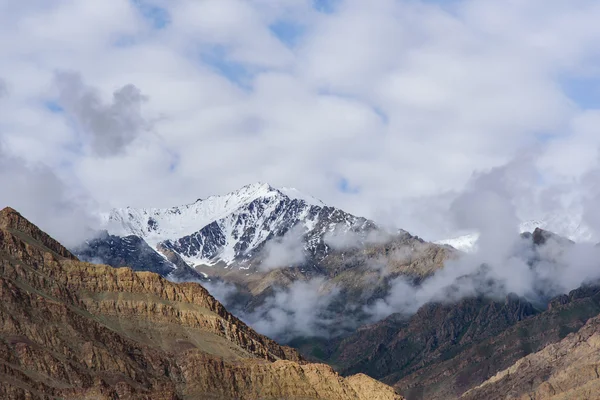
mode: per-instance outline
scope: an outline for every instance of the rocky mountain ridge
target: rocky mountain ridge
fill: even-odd
[[[343,379],[328,366],[307,363],[294,351],[258,334],[232,315],[202,287],[196,283],[174,284],[154,273],[135,272],[128,268],[115,268],[81,262],[63,247],[12,209],[4,209],[0,215],[0,397],[8,399],[78,398],[83,399],[177,399],[194,398],[217,399],[330,399],[334,400],[401,399],[392,389],[363,375]]]
[[[466,392],[461,398],[470,400],[483,399],[489,400],[502,399],[532,399],[539,400],[596,399],[600,398],[600,380],[598,371],[600,367],[600,316],[589,319],[586,324],[576,332],[570,334],[559,342],[550,345],[537,352],[520,359],[510,367],[499,372],[478,386]]]
[[[143,239],[156,250],[159,244],[176,252],[191,266],[223,264],[227,266],[235,265],[246,269],[250,267],[248,261],[254,258],[263,250],[266,243],[271,239],[291,235],[290,240],[301,241],[307,253],[313,256],[326,253],[330,247],[324,242],[324,235],[329,232],[343,233],[352,231],[366,236],[369,232],[378,229],[372,221],[346,213],[292,189],[277,189],[267,184],[256,183],[222,196],[212,196],[187,205],[165,209],[113,209],[108,218],[109,231],[114,234],[134,235]]]

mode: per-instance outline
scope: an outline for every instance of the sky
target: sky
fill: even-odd
[[[74,0],[0,0],[0,206],[11,205],[60,238],[74,240],[95,223],[95,213],[115,207],[163,207],[185,204],[210,195],[226,193],[258,180],[276,186],[295,187],[341,209],[433,239],[455,231],[459,225],[447,221],[448,209],[477,175],[508,166],[514,170],[510,197],[524,217],[578,208],[600,227],[600,216],[590,210],[600,196],[597,183],[600,116],[600,2],[593,0],[320,0],[105,0],[101,2]]]

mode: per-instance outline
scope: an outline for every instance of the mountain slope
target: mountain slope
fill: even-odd
[[[194,398],[217,399],[273,399],[277,398],[304,399],[401,399],[392,389],[365,376],[342,378],[325,365],[305,364],[295,351],[258,334],[230,314],[197,283],[174,284],[153,273],[99,266],[79,261],[62,246],[11,209],[4,209],[0,214],[0,397],[10,399],[41,398],[122,399],[175,399]]]
[[[205,277],[190,267],[178,257],[159,247],[160,253],[153,249],[140,237],[133,235],[122,237],[109,234],[105,231],[100,231],[97,236],[73,250],[79,258],[88,262],[105,264],[115,267],[129,267],[136,271],[143,271],[154,272],[173,281],[207,281]]]
[[[600,368],[600,317],[591,318],[578,332],[569,335],[559,342],[549,345],[538,352],[527,356],[519,360],[509,368],[499,372],[484,383],[464,394],[461,398],[472,400],[517,399],[556,400],[581,399],[600,399],[600,380],[598,372]]]
[[[570,333],[578,331],[588,320],[600,314],[600,286],[588,286],[573,291],[568,295],[562,295],[552,300],[547,310],[538,310],[525,300],[510,295],[503,301],[495,301],[483,298],[468,298],[454,304],[431,303],[424,306],[410,318],[393,315],[378,323],[360,328],[353,334],[333,342],[294,343],[305,353],[336,366],[339,371],[346,374],[361,372],[397,387],[408,400],[439,400],[456,398],[471,388],[478,385],[527,354],[543,349],[547,345],[558,342]]]

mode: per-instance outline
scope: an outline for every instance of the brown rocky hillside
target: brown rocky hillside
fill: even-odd
[[[117,269],[80,262],[67,250],[12,209],[0,211],[0,398],[7,399],[328,399],[336,400],[401,399],[391,388],[361,374],[343,378],[326,365],[305,363],[294,349],[282,346],[257,333],[233,316],[199,284],[174,284],[153,273],[135,272],[128,268]]]
[[[588,400],[600,399],[600,317],[593,317],[578,332],[570,334],[560,342],[548,346],[538,352],[518,360],[514,365],[500,372],[479,386],[466,393],[462,398],[472,400],[483,399],[487,400],[502,399],[553,400],[567,400],[571,399]]]

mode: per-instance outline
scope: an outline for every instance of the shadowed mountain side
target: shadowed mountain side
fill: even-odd
[[[380,399],[401,399],[391,388],[364,376],[342,378],[325,365],[306,364],[292,348],[284,347],[257,333],[233,316],[197,283],[175,284],[149,272],[137,273],[128,268],[117,269],[80,262],[62,247],[13,210],[5,209],[0,215],[0,397],[9,399],[52,398],[109,399],[179,399],[194,398],[217,399]]]
[[[154,272],[175,281],[206,281],[203,275],[197,272],[188,265],[176,254],[165,249],[162,255],[151,247],[141,238],[133,235],[122,237],[109,234],[105,231],[101,231],[92,239],[72,250],[81,260],[95,263],[106,264],[117,268],[126,266],[131,268],[135,271],[145,271]]]

